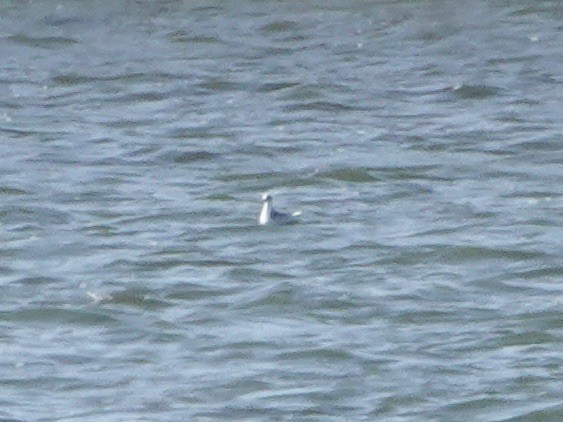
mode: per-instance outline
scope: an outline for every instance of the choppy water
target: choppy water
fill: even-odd
[[[553,421],[563,418],[562,200],[563,196],[563,2],[531,1],[352,1],[128,2],[82,1],[1,2],[0,11],[0,419],[22,421],[244,420]],[[280,209],[305,211],[298,225],[260,228],[255,222],[262,191],[271,190]]]

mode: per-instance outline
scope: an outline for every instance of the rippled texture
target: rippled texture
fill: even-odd
[[[273,1],[3,2],[0,7],[0,315],[0,419],[21,421],[244,420],[405,420],[553,421],[562,419],[562,261],[563,5],[557,1],[414,1]],[[256,226],[261,193],[268,189],[281,209],[304,211],[299,224],[285,227]]]

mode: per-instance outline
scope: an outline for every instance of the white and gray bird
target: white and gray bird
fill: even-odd
[[[289,224],[297,222],[296,217],[302,214],[302,212],[298,211],[290,214],[288,213],[279,212],[273,209],[273,199],[271,195],[266,193],[262,198],[263,202],[262,207],[260,213],[258,217],[258,225],[280,225]]]

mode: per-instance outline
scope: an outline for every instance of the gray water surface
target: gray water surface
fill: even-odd
[[[0,6],[0,419],[23,421],[350,420],[421,421],[554,421],[563,419],[563,147],[563,4],[558,1],[196,1],[62,1],[1,2]],[[262,192],[270,190],[279,209],[304,211],[299,224],[281,227],[256,226]]]

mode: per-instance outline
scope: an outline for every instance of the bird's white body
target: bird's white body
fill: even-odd
[[[258,223],[261,225],[280,225],[293,223],[297,221],[294,217],[295,217],[301,214],[301,212],[295,212],[291,214],[284,213],[275,211],[272,204],[273,200],[272,196],[268,194],[264,194],[262,207],[260,213],[258,217]]]

